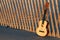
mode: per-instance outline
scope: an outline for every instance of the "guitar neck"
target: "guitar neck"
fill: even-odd
[[[46,14],[47,10],[45,8],[44,12],[43,21],[45,20],[46,16]]]

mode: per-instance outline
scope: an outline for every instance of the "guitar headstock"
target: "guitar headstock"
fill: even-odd
[[[44,5],[47,10],[49,7],[49,2],[46,2]]]
[[[48,7],[49,7],[49,2],[46,2],[45,6]]]

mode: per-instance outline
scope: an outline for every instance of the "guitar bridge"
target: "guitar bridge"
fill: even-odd
[[[42,30],[38,31],[44,33],[44,31],[40,31]]]

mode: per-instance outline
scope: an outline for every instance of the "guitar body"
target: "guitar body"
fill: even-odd
[[[44,24],[42,24],[42,20],[40,21],[39,22],[39,26],[36,30],[36,34],[43,37],[47,35],[47,28],[46,30],[47,25],[47,21],[44,21]]]

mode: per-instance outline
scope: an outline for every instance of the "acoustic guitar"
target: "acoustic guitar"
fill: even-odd
[[[38,24],[39,26],[40,27],[36,28],[36,34],[43,37],[47,35],[48,33],[47,28],[46,28],[48,24],[49,23],[45,20],[46,18],[46,13],[48,8],[48,4],[46,3],[45,7],[47,8],[45,9],[44,10],[44,15],[42,19],[43,20],[40,20]]]

